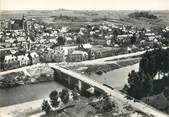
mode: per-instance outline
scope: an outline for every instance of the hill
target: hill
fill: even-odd
[[[15,11],[0,11],[1,17],[1,19],[17,18],[21,18],[23,14],[25,15],[26,19],[35,18],[39,20],[40,21],[51,24],[72,25],[76,24],[77,25],[87,23],[95,23],[110,22],[116,24],[127,24],[136,26],[141,27],[147,27],[164,26],[169,25],[169,11],[150,11],[153,15],[158,17],[158,19],[148,19],[143,17],[138,19],[133,18],[128,16],[130,14],[137,11],[131,11],[123,10],[118,11],[106,10],[98,11],[78,10],[70,10],[61,9],[57,10],[53,10],[51,11],[45,10],[35,10]],[[61,16],[62,16],[62,19],[58,18]],[[64,16],[65,18],[64,20],[63,18]]]

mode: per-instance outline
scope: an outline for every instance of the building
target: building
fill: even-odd
[[[32,64],[36,64],[40,62],[39,57],[39,56],[36,52],[32,52],[30,53],[31,59],[29,58]],[[28,55],[28,57],[29,57],[29,56]]]
[[[65,60],[65,52],[63,48],[63,47],[58,46],[53,49],[45,50],[44,52],[40,53],[39,52],[40,61],[43,62],[64,62]]]
[[[24,52],[19,52],[21,51],[17,52],[12,52],[12,51],[9,53],[4,55],[3,65],[5,70],[12,69],[24,66],[28,66],[27,65],[39,63],[39,55],[35,52],[33,52],[29,54]]]
[[[112,47],[104,47],[101,45],[96,45],[98,46],[93,46],[91,49],[91,50],[94,54],[95,58],[99,58],[111,56],[113,55],[113,51]]]
[[[74,50],[76,51],[74,51],[68,55],[67,60],[69,62],[77,62],[84,61],[88,59],[88,53],[84,51]]]
[[[27,26],[26,25],[26,21],[23,15],[22,19],[10,19],[8,23],[8,30],[25,30]]]
[[[64,49],[62,47],[58,46],[59,47],[55,48],[54,52],[53,50],[52,60],[55,62],[64,62],[65,60]]]
[[[31,59],[28,58],[28,54],[22,55],[23,54],[20,55],[16,55],[17,59],[19,63],[20,68],[21,66],[25,66],[29,65],[29,60]]]

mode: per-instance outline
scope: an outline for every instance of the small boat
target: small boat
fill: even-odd
[[[103,74],[103,71],[96,71],[96,74],[101,75]]]

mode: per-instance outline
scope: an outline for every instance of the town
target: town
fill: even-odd
[[[57,16],[51,16],[53,20],[66,21],[64,25],[60,23],[56,24],[44,22],[37,17],[31,17],[23,13],[18,17],[2,18],[0,21],[1,26],[0,33],[0,97],[2,97],[0,100],[0,112],[0,116],[6,116],[11,114],[11,117],[15,116],[22,117],[46,117],[61,116],[65,117],[66,111],[71,116],[78,117],[78,114],[85,117],[87,116],[108,117],[112,116],[147,117],[168,117],[169,109],[169,101],[168,97],[169,91],[167,86],[169,73],[168,53],[169,41],[169,25],[157,27],[141,27],[134,25],[125,23],[113,22],[104,17],[101,21],[91,22],[93,21],[75,24],[71,23],[78,21],[78,17],[68,16],[61,13]],[[129,17],[134,18],[145,17],[149,19],[158,20],[158,17],[148,12],[136,12],[128,14]],[[162,106],[155,102],[159,97],[163,99]],[[81,108],[77,114],[71,112],[79,110],[76,108]],[[14,114],[11,110],[16,111]],[[139,80],[140,77],[144,80]],[[18,107],[20,111],[16,110]],[[89,110],[84,107],[85,105]],[[66,24],[68,22],[71,24]]]
[[[63,62],[78,62],[87,60],[91,60],[101,58],[123,54],[124,54],[162,47],[167,47],[169,43],[167,39],[169,30],[168,26],[160,28],[160,31],[156,31],[148,28],[147,29],[143,28],[134,27],[130,25],[116,25],[104,22],[100,24],[90,24],[82,25],[78,27],[58,26],[51,26],[47,24],[43,24],[39,22],[34,19],[26,19],[23,15],[20,19],[16,19],[2,20],[1,25],[0,37],[1,41],[0,49],[1,53],[1,71],[8,70],[34,64],[41,63],[49,63],[56,62],[54,63]]]

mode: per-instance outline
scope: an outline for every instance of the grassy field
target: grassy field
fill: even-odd
[[[34,18],[39,20],[40,21],[51,24],[56,25],[79,25],[87,23],[101,23],[106,21],[109,22],[116,24],[128,24],[140,27],[149,27],[164,26],[169,25],[169,11],[148,11],[150,12],[158,17],[158,18],[159,19],[155,20],[150,19],[142,18],[138,20],[133,18],[131,18],[127,15],[136,11],[110,11],[106,10],[100,11],[91,11],[67,10],[62,9],[58,10],[54,10],[50,11],[44,10],[39,10],[17,11],[0,11],[1,17],[1,19],[18,18],[22,18],[23,13],[27,19]],[[61,15],[63,18],[59,18]],[[65,20],[64,16],[65,17],[67,18]]]

